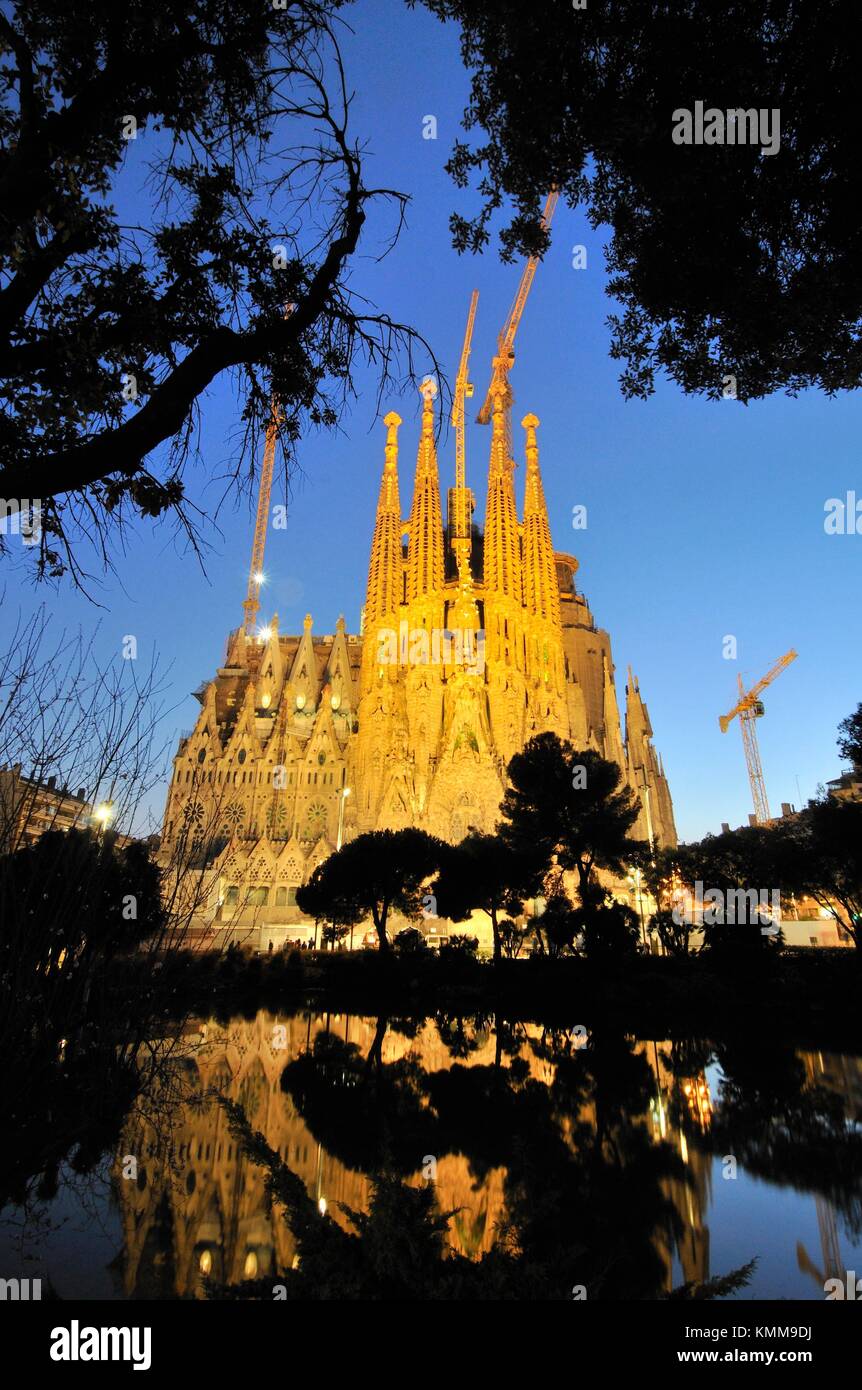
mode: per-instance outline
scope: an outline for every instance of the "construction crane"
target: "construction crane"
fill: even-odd
[[[260,606],[260,589],[264,580],[263,565],[278,430],[277,409],[273,402],[270,420],[267,426],[263,461],[261,469],[256,520],[246,598],[243,604],[245,614],[244,631],[247,637],[253,635]]]
[[[243,604],[245,614],[244,631],[246,636],[252,636],[260,606],[260,589],[264,579],[263,567],[266,537],[280,412],[278,402],[273,398],[265,438],[264,454],[260,477],[257,511],[246,597]],[[285,318],[289,317],[295,308],[294,304],[288,304],[285,310]]]
[[[469,577],[469,560],[471,549],[471,497],[466,486],[465,425],[465,399],[473,396],[474,388],[468,379],[469,358],[479,292],[475,289],[472,294],[452,404],[451,423],[455,431],[456,455],[455,487],[450,495],[450,514],[453,520],[452,543],[461,582],[466,583]]]
[[[493,361],[492,379],[484,402],[477,416],[477,423],[486,424],[491,420],[493,409],[493,399],[495,391],[501,384],[504,389],[504,402],[506,429],[507,456],[512,457],[511,434],[511,419],[512,393],[508,378],[514,361],[514,342],[539,262],[539,256],[531,256],[524,269],[518,289],[503,329],[498,339],[498,349]],[[542,228],[548,232],[559,197],[558,189],[553,188],[548,195],[541,219]]]
[[[739,700],[729,713],[719,718],[720,730],[725,733],[734,717],[739,716],[746,761],[753,799],[756,824],[765,824],[770,820],[770,816],[756,732],[755,720],[764,714],[763,702],[759,698],[762,691],[776,679],[797,656],[797,652],[792,649],[779,659],[765,676],[745,693],[741,675],[738,676]]]

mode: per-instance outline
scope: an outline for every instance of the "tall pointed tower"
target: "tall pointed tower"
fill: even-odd
[[[381,631],[387,634],[396,628],[402,599],[401,516],[398,473],[398,429],[403,421],[395,412],[391,412],[383,419],[387,429],[384,470],[381,480],[370,557],[362,628],[365,641],[365,655],[362,666],[364,690],[375,677],[376,656]]]
[[[433,758],[437,750],[443,708],[446,613],[444,586],[444,537],[438,467],[434,433],[437,384],[428,377],[421,385],[422,403],[421,432],[417,456],[407,552],[405,607],[408,647],[404,681],[410,750],[402,750],[399,771],[402,783],[411,787],[413,815],[422,817],[427,802]]]
[[[423,400],[420,442],[418,446],[413,497],[409,521],[406,588],[406,601],[410,610],[411,627],[423,625],[424,620],[442,620],[444,565],[444,544],[438,468],[434,434],[434,403],[437,393],[436,382],[427,377],[421,388]]]
[[[383,419],[387,430],[384,468],[380,487],[368,575],[364,616],[358,730],[354,759],[354,811],[358,830],[374,829],[381,821],[384,799],[391,781],[391,759],[407,745],[406,706],[401,678],[406,636],[404,621],[404,567],[401,538],[403,532],[398,481],[398,429],[403,421],[394,411]],[[412,793],[406,793],[402,816],[410,818]]]
[[[523,581],[526,618],[526,670],[529,687],[529,722],[531,731],[557,730],[567,722],[559,585],[539,464],[539,454],[536,433],[540,420],[533,414],[528,414],[521,422],[526,431],[526,460],[527,464],[523,530]]]
[[[633,832],[636,837],[653,844],[675,847],[677,839],[670,792],[663,769],[652,743],[653,732],[646,704],[641,695],[638,682],[629,666],[626,690],[626,770],[628,783],[640,798],[641,811]]]
[[[513,480],[514,463],[507,446],[505,385],[496,381],[492,386],[492,435],[487,494],[484,545],[484,595],[489,714],[494,739],[505,764],[523,746],[525,730],[526,681],[525,672],[524,597],[521,547]]]

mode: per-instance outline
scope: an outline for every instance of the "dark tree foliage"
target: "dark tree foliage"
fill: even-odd
[[[498,965],[502,957],[501,918],[521,916],[525,898],[539,893],[541,884],[535,863],[516,853],[498,837],[472,830],[445,858],[441,872],[433,887],[438,915],[457,922],[466,919],[475,908],[485,911],[491,919],[493,936],[493,959]]]
[[[641,844],[627,836],[637,818],[639,803],[630,788],[620,785],[623,777],[618,766],[591,750],[578,751],[551,732],[532,737],[522,752],[513,756],[508,769],[510,785],[501,804],[502,819],[497,831],[504,844],[527,862],[538,860],[546,869],[554,859],[561,870],[576,870],[583,901],[591,886],[595,868],[619,874],[643,848]]]
[[[421,0],[430,10],[462,26],[462,57],[473,79],[464,125],[476,141],[456,143],[448,168],[461,188],[477,175],[481,207],[474,217],[452,216],[455,247],[479,251],[489,240],[491,219],[503,205],[514,203],[515,215],[501,233],[504,257],[545,248],[537,216],[548,188],[557,185],[571,206],[583,206],[592,226],[610,228],[608,291],[623,307],[610,318],[613,356],[625,363],[620,382],[626,397],[649,395],[661,370],[685,391],[721,398],[725,375],[734,375],[740,401],[817,384],[829,393],[859,385],[862,368],[862,277],[860,273],[862,174],[858,153],[858,75],[862,61],[862,25],[855,0],[727,0],[591,0],[582,10],[563,0]],[[671,139],[673,112],[701,100],[706,108],[780,110],[780,149],[767,156],[754,144],[677,145]]]
[[[399,831],[383,830],[360,835],[318,866],[307,883],[297,890],[297,903],[301,911],[319,921],[327,920],[337,925],[355,925],[368,918],[373,921],[381,951],[389,951],[387,925],[390,912],[395,911],[415,921],[421,917],[428,892],[424,885],[437,872],[448,848],[443,842],[418,829],[407,828]]]
[[[62,1159],[74,1148],[73,1168],[82,1173],[94,1166],[107,1145],[116,1144],[122,1118],[158,1054],[156,1014],[177,1000],[162,993],[156,1003],[159,977],[140,986],[133,997],[112,983],[111,967],[145,938],[161,934],[164,922],[159,873],[139,841],[118,850],[109,835],[100,840],[89,831],[48,831],[33,845],[0,857],[0,1125],[17,1139],[0,1157],[0,1204],[11,1194],[20,1202],[37,1176],[44,1195],[52,1195]]]
[[[109,835],[102,840],[92,832],[74,830],[45,832],[35,844],[0,857],[0,1043],[35,1027],[47,1041],[56,1036],[69,1036],[84,1014],[95,973],[107,962],[160,932],[165,916],[160,894],[160,873],[140,841],[118,850]]]
[[[860,703],[855,712],[843,720],[838,726],[839,730],[838,749],[841,756],[849,761],[856,767],[862,767],[862,703]]]
[[[160,897],[160,873],[143,843],[137,840],[119,849],[112,834],[101,838],[93,831],[72,829],[67,832],[49,830],[33,844],[0,858],[0,901],[3,905],[3,925],[0,931],[0,958],[7,969],[14,951],[15,969],[46,977],[65,966],[71,970],[81,961],[128,951],[160,930],[164,915]]]
[[[862,946],[862,803],[826,797],[810,804],[801,817],[800,852],[788,869],[788,877],[794,889],[809,894],[822,906],[829,910],[857,947]]]
[[[637,914],[626,904],[618,901],[609,895],[594,891],[591,896],[593,900],[583,905],[573,913],[576,932],[580,933],[582,953],[591,961],[617,963],[636,953],[639,944],[640,926]]]
[[[131,512],[153,517],[174,509],[194,541],[192,513],[183,507],[183,464],[196,447],[196,401],[221,372],[233,371],[245,425],[245,461],[270,417],[271,392],[279,402],[276,421],[285,460],[304,427],[334,425],[363,350],[386,372],[394,346],[406,340],[399,326],[358,306],[345,285],[345,269],[358,244],[370,198],[394,198],[397,224],[404,204],[401,195],[365,187],[358,149],[347,129],[349,97],[338,49],[336,25],[345,0],[290,0],[284,5],[216,0],[90,0],[84,5],[58,5],[48,0],[18,0],[0,13],[0,496],[8,501],[42,499],[40,570],[55,573],[75,563],[72,539],[86,535],[104,556],[109,526]],[[251,476],[236,458],[228,462],[236,480]]]

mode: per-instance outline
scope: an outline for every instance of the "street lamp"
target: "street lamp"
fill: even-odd
[[[340,789],[339,796],[340,800],[336,850],[340,851],[343,842],[344,812],[345,802],[351,793],[351,789],[348,785]]]
[[[351,792],[350,786],[343,786],[339,793],[339,811],[336,849],[340,852],[343,842],[344,816],[345,801]],[[353,941],[353,924],[351,924],[349,949],[352,953]]]
[[[644,948],[648,949],[643,907],[643,895],[641,889],[641,871],[639,867],[635,867],[629,874],[629,882],[634,886],[634,893],[638,907],[641,925],[641,932]]]
[[[100,829],[100,833],[103,835],[113,816],[113,801],[104,801],[95,808],[94,814],[94,818]]]

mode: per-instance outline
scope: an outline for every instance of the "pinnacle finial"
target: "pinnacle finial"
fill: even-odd
[[[309,613],[305,615],[304,622],[304,632],[310,632],[312,628],[313,619],[311,614]]]
[[[529,465],[534,469],[538,467],[538,448],[536,436],[536,430],[540,422],[535,414],[529,413],[522,420],[522,425],[526,431],[526,451]]]
[[[387,446],[397,445],[397,433],[398,429],[402,423],[401,417],[394,411],[390,411],[384,418],[383,422],[387,427]]]
[[[386,470],[392,472],[396,469],[398,452],[398,428],[402,423],[402,419],[395,411],[391,411],[384,418],[384,423],[387,428],[387,434],[385,450],[386,456]]]
[[[434,402],[438,392],[437,382],[433,377],[428,376],[423,379],[419,389],[423,399],[422,432],[426,437],[433,433],[434,419]]]

